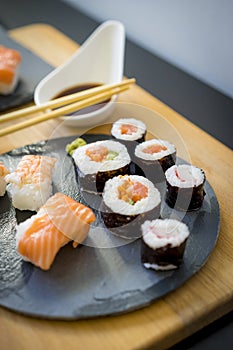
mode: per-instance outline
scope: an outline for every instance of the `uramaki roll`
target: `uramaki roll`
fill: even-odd
[[[165,173],[166,180],[167,184],[166,199],[167,204],[172,208],[179,210],[195,210],[199,209],[202,205],[204,199],[205,193],[204,188],[205,178],[205,174],[203,170],[197,167],[190,165],[183,164],[181,165],[175,165],[169,168]]]
[[[190,233],[187,225],[177,220],[171,219],[158,219],[150,221],[145,221],[141,227],[142,233],[141,260],[145,268],[149,269],[160,270],[167,270],[174,269],[179,267],[182,261],[185,249],[186,243]]]
[[[135,175],[126,176],[119,176],[107,181],[104,188],[103,197],[103,201],[101,207],[101,216],[106,227],[110,229],[111,232],[121,237],[129,239],[135,239],[141,236],[140,225],[146,220],[159,217],[160,213],[161,198],[160,193],[151,181],[141,176]]]

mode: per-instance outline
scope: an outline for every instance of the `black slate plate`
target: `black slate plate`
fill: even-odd
[[[19,82],[15,90],[10,94],[5,96],[0,94],[0,112],[10,108],[16,107],[29,102],[33,100],[34,90],[36,86],[42,78],[52,71],[53,67],[48,64],[41,59],[30,51],[19,44],[13,40],[8,36],[6,31],[0,26],[0,44],[7,47],[18,50],[22,56],[22,61],[20,69],[20,75]]]
[[[148,305],[160,297],[176,289],[196,273],[206,262],[214,247],[218,237],[220,218],[218,201],[208,181],[205,186],[206,196],[202,207],[199,211],[186,213],[173,213],[163,202],[162,211],[162,217],[168,217],[172,214],[185,216],[180,218],[189,225],[191,234],[187,244],[183,263],[178,270],[159,272],[144,269],[140,261],[140,240],[130,242],[118,239],[109,232],[104,230],[99,219],[91,229],[86,243],[74,250],[70,244],[60,250],[50,270],[43,271],[29,263],[22,261],[15,248],[15,227],[16,223],[24,220],[33,213],[27,211],[23,212],[12,208],[10,199],[7,194],[0,199],[0,305],[20,313],[32,316],[53,319],[65,319],[70,320],[82,318],[94,317],[124,313],[144,307]],[[94,196],[84,196],[79,190],[72,161],[65,151],[65,145],[72,141],[75,137],[66,137],[39,143],[14,150],[0,156],[0,160],[12,169],[16,167],[19,160],[24,154],[47,154],[58,158],[54,176],[54,192],[60,191],[96,208],[100,199],[95,200]],[[106,135],[99,135],[87,134],[83,137],[89,142],[110,138]]]

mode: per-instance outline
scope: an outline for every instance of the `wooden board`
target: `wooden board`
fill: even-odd
[[[201,328],[227,312],[233,309],[233,252],[232,185],[232,165],[233,155],[231,150],[197,127],[160,101],[149,94],[138,86],[134,86],[127,92],[121,95],[119,101],[139,104],[152,110],[158,115],[163,116],[181,135],[191,159],[192,163],[204,169],[208,180],[216,193],[220,204],[221,214],[221,221],[220,236],[216,246],[207,263],[196,275],[177,290],[164,297],[147,308],[121,316],[71,322],[62,322],[34,319],[11,312],[3,308],[0,309],[0,328],[1,348],[6,349],[33,349],[37,350],[46,348],[59,350],[64,348],[75,349],[132,349],[145,347],[154,344],[154,349],[165,349]],[[33,51],[49,63],[55,66],[62,64],[79,46],[55,29],[47,25],[37,24],[17,29],[10,32],[11,37]],[[71,129],[62,125],[57,119],[0,138],[0,153],[5,152],[13,148],[51,137],[56,128],[56,136],[72,135],[78,133],[79,129]],[[104,127],[95,128],[96,133],[109,131]]]

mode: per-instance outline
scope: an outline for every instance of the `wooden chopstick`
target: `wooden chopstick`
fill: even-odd
[[[26,120],[22,122],[5,128],[0,131],[0,137],[20,130],[33,125],[61,116],[63,116],[94,104],[102,102],[111,97],[124,91],[129,89],[129,84],[122,84],[119,86],[111,89],[86,98],[86,99],[81,100],[49,112],[47,112],[39,116]],[[69,117],[72,118],[72,116]]]
[[[12,112],[0,116],[0,123],[27,116],[36,112],[44,111],[47,109],[51,109],[59,107],[70,104],[77,101],[80,101],[88,97],[94,96],[100,93],[109,91],[112,89],[122,86],[127,86],[136,82],[135,77],[130,79],[125,79],[119,83],[113,84],[107,84],[92,88],[76,93],[61,97],[47,102],[43,104],[29,107]]]

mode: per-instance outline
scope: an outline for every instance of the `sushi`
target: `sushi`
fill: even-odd
[[[131,157],[132,158],[134,154],[134,150],[137,144],[144,141],[145,140],[146,130],[146,125],[140,120],[138,120],[134,118],[122,118],[114,122],[112,126],[111,133],[112,137],[120,142],[126,146],[129,153]]]
[[[5,95],[12,93],[14,89],[15,89],[19,79],[19,74],[20,66],[22,58],[20,53],[16,50],[9,48],[5,47],[2,45],[0,45],[0,94]]]
[[[22,210],[26,210],[37,211],[46,201],[50,197],[52,193],[52,173],[57,159],[51,157],[38,155],[27,155],[22,157],[15,171],[5,176],[5,181],[10,184],[10,191],[12,198],[12,203],[15,208]]]
[[[0,163],[0,196],[4,196],[4,195],[6,191],[6,185],[5,176],[10,173],[9,172],[8,168],[1,162]]]
[[[161,196],[158,190],[151,181],[141,176],[135,175],[126,175],[124,176],[118,176],[108,180],[105,184],[103,195],[103,200],[100,209],[101,216],[104,224],[112,233],[124,238],[131,239],[135,239],[141,237],[140,225],[147,219],[158,218],[160,214]]]
[[[192,165],[183,164],[181,165],[175,165],[169,168],[165,173],[166,181],[167,185],[166,196],[166,203],[172,208],[183,211],[189,210],[187,211],[197,210],[201,207],[205,196],[204,185],[206,177],[204,171],[201,169]]]
[[[148,178],[153,182],[161,182],[165,180],[164,172],[170,167],[175,164],[176,158],[176,150],[175,146],[171,143],[165,140],[151,139],[140,144],[136,146],[134,156],[134,160],[136,167],[142,170],[147,178]]]
[[[146,126],[142,121],[132,118],[122,118],[113,123],[111,131],[112,136],[117,139],[121,141],[128,141],[128,142],[132,141],[143,142],[145,139],[146,130]]]
[[[161,270],[169,270],[174,269],[179,267],[182,262],[187,240],[190,233],[187,225],[177,220],[171,219],[157,219],[150,221],[148,220],[143,223],[141,227],[142,232],[141,247],[141,260],[144,267],[148,269]]]
[[[116,141],[110,140],[104,140],[91,143],[78,148],[74,151],[72,155],[77,171],[79,184],[82,190],[91,192],[96,193],[101,193],[103,190],[105,182],[109,179],[115,176],[122,174],[129,174],[130,170],[130,166],[131,160],[129,155],[125,146],[120,143]]]
[[[67,244],[68,242],[73,241],[73,247],[75,248],[84,241],[88,233],[91,223],[95,221],[95,216],[92,210],[84,205],[61,193],[57,193],[49,198],[46,202],[35,215],[18,225],[16,229],[16,245],[18,251],[25,261],[28,261],[44,270],[48,270],[51,266],[60,248]]]

